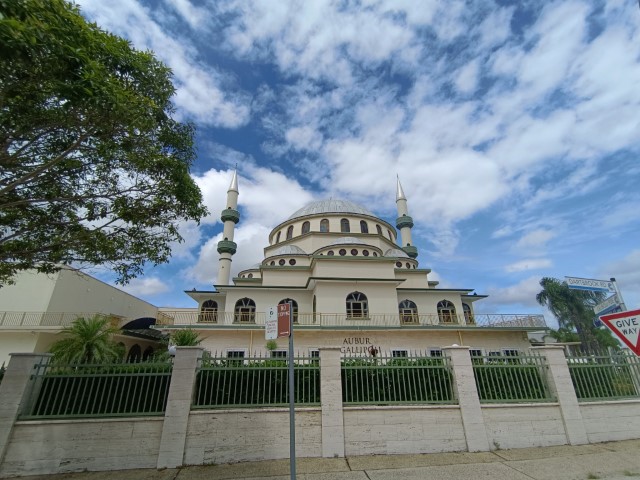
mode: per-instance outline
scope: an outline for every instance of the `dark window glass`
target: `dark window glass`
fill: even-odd
[[[362,220],[360,223],[361,233],[369,233],[368,229],[368,225],[366,221]]]
[[[309,221],[305,221],[302,225],[302,234],[309,233],[310,229],[310,223]]]
[[[350,224],[348,219],[341,219],[341,232],[345,233],[349,233],[350,231]]]

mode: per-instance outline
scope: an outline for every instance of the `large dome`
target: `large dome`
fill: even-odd
[[[327,199],[313,202],[294,212],[289,218],[289,220],[299,217],[318,214],[329,213],[349,213],[366,215],[370,216],[374,216],[374,214],[365,208],[355,203],[349,201],[336,199]]]

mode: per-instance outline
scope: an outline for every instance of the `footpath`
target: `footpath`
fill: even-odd
[[[613,480],[640,480],[640,439],[578,446],[563,446],[504,450],[482,453],[451,453],[408,455],[364,456],[323,459],[313,458],[297,460],[297,479],[302,480],[475,480],[586,480],[592,479]],[[85,472],[39,476],[19,477],[25,480],[250,480],[289,480],[289,460],[266,461],[219,465],[185,467],[178,469],[154,470],[150,469],[101,472]]]

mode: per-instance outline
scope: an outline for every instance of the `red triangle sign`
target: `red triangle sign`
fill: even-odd
[[[622,312],[606,315],[599,317],[607,327],[623,341],[636,355],[640,356],[640,309],[630,311]]]

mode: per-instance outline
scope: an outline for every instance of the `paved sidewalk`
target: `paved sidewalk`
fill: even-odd
[[[503,450],[487,453],[454,453],[382,456],[360,456],[343,459],[297,459],[297,479],[302,480],[429,480],[582,480],[594,479],[611,480],[623,480],[640,479],[640,440],[623,441],[579,446],[565,446]],[[109,472],[90,472],[41,476],[22,477],[23,480],[239,480],[286,480],[290,479],[288,459],[223,465],[199,466],[162,470],[132,470]]]

